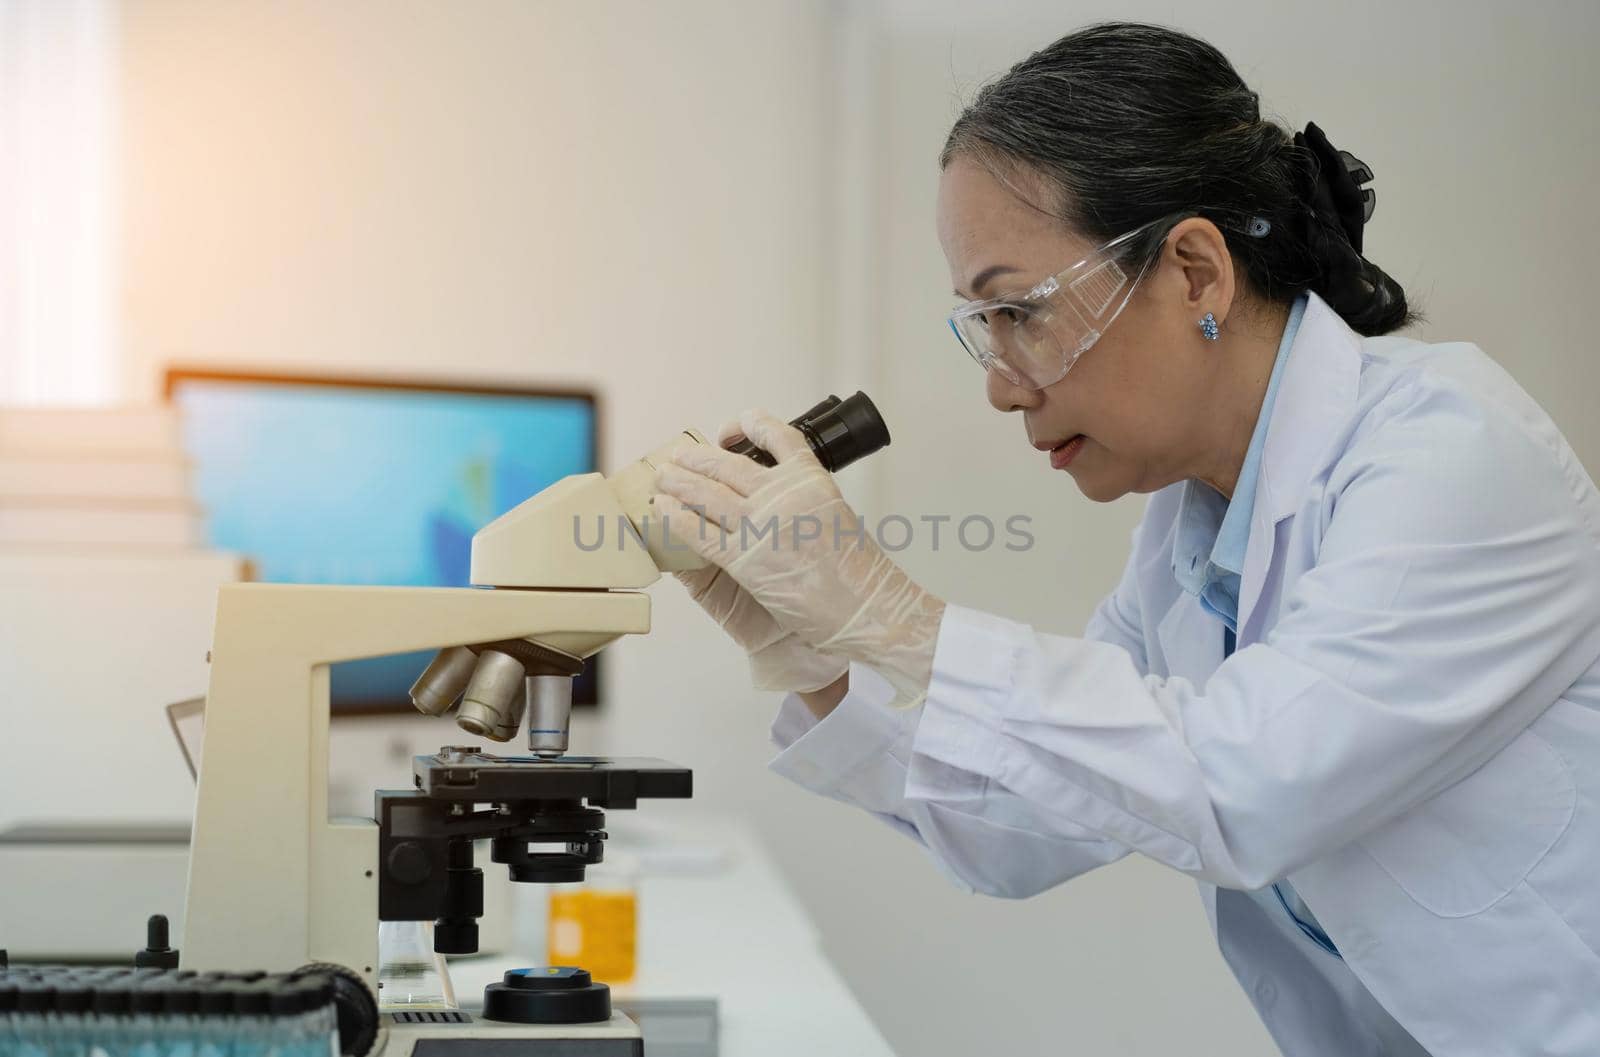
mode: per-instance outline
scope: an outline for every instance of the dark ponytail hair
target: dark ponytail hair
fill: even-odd
[[[1247,87],[1227,59],[1213,45],[1175,30],[1147,24],[1116,22],[1088,26],[1033,54],[982,90],[955,122],[941,156],[941,168],[958,155],[970,156],[1005,180],[1019,165],[1043,177],[1059,199],[1048,207],[1070,227],[1099,243],[1173,213],[1194,212],[1218,225],[1254,290],[1269,301],[1288,302],[1306,289],[1316,292],[1363,336],[1387,334],[1416,320],[1400,284],[1361,256],[1360,190],[1339,167],[1339,156],[1322,137],[1292,136],[1276,122],[1261,120],[1258,95]],[[1330,209],[1329,180],[1344,180],[1334,198],[1356,195],[1355,217]]]

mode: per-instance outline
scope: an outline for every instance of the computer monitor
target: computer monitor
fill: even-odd
[[[468,586],[471,537],[480,527],[566,475],[594,471],[598,463],[597,399],[591,391],[526,388],[352,377],[261,374],[174,366],[166,374],[166,393],[180,412],[184,442],[211,545],[245,555],[264,582]],[[334,714],[412,711],[408,688],[430,658],[428,653],[409,653],[333,665],[330,690]],[[574,704],[597,704],[600,692],[598,658],[593,658],[574,685]]]

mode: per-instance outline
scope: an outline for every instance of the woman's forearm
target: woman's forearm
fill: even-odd
[[[799,696],[810,711],[819,720],[827,717],[845,696],[849,688],[849,676],[847,672],[827,686],[811,692],[799,692]]]

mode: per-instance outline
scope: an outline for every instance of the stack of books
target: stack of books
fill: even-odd
[[[127,407],[119,408],[0,408],[0,545],[61,545],[75,547],[201,547],[205,536],[202,512],[194,500],[176,410],[162,407]]]

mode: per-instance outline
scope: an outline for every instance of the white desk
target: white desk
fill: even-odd
[[[640,859],[638,973],[633,984],[613,989],[617,997],[715,997],[719,1004],[721,1057],[893,1057],[893,1052],[820,950],[818,934],[775,869],[755,833],[745,824],[682,803],[651,801],[643,812],[607,812],[608,848],[636,854]],[[545,964],[543,950],[515,956],[450,960],[450,971],[458,999],[467,1007],[481,1004],[482,988],[511,967]],[[532,892],[519,898],[518,912],[539,911],[539,885],[526,885]],[[542,935],[544,930],[519,928],[518,936]],[[487,874],[495,865],[481,862]]]

